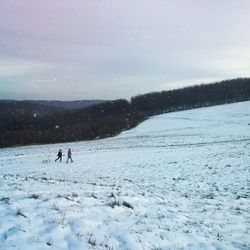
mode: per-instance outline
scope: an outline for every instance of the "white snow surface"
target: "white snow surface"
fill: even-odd
[[[29,250],[46,249],[75,249],[79,250],[90,249],[169,249],[250,249],[250,225],[249,206],[250,184],[249,180],[250,164],[250,102],[237,103],[165,114],[150,118],[132,130],[126,131],[115,137],[101,140],[49,145],[40,145],[1,149],[0,154],[0,249],[8,250],[13,249]],[[66,164],[66,156],[61,163],[54,161],[59,148],[66,155],[69,146],[72,150],[73,163]]]

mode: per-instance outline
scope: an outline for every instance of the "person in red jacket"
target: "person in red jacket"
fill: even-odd
[[[72,163],[73,162],[72,157],[72,153],[70,147],[68,150],[68,155],[66,163],[68,163],[69,159]]]

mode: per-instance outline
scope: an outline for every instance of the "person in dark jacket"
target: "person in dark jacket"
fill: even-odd
[[[59,158],[60,160],[61,163],[62,159],[62,149],[60,149],[57,155],[59,157],[56,159],[55,160],[56,162]]]
[[[68,154],[68,155],[66,163],[68,163],[69,159],[72,163],[73,162],[72,157],[72,153],[70,148],[69,147]]]

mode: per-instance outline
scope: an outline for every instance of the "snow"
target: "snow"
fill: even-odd
[[[44,249],[212,249],[250,249],[249,193],[250,149],[250,102],[238,103],[165,114],[153,117],[149,119],[130,131],[126,131],[115,137],[102,140],[84,142],[48,145],[40,145],[1,149],[0,154],[0,249],[19,249],[23,250]],[[66,164],[66,155],[61,163],[54,161],[60,147],[65,155],[68,148],[72,149],[73,163]]]

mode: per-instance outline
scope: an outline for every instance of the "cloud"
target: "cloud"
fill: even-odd
[[[27,76],[46,71],[53,68],[53,65],[42,62],[31,61],[27,60],[8,59],[2,60],[4,59],[0,60],[0,77],[17,77],[26,75]]]

